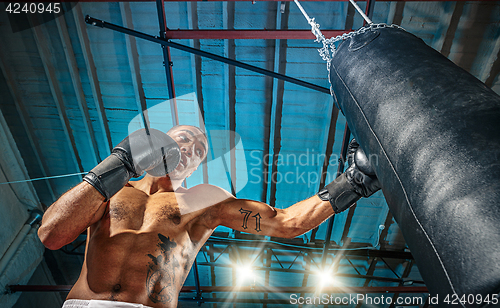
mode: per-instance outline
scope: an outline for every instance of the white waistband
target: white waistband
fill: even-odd
[[[133,308],[131,307],[140,308],[151,308],[151,307],[140,304],[129,303],[125,302],[114,301],[98,300],[87,300],[72,299],[64,301],[63,308],[103,308],[107,307],[120,308]]]

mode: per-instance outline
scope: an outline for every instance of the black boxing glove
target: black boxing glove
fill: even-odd
[[[347,209],[362,197],[368,197],[380,189],[380,185],[373,168],[370,162],[354,138],[349,144],[347,157],[349,166],[345,172],[331,183],[318,192],[318,197],[324,201],[330,201],[335,213],[339,213]]]
[[[140,177],[145,171],[154,176],[164,176],[176,168],[180,161],[180,149],[176,142],[166,134],[156,129],[149,129],[149,135],[144,128],[134,132],[127,137],[114,148],[109,156],[89,172],[83,179],[90,184],[104,196],[108,200],[124,186],[133,177]]]

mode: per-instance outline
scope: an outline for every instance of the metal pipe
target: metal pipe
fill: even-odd
[[[354,0],[349,0],[349,1],[361,15],[364,19],[369,25],[372,25],[373,23],[368,17],[355,2]]]
[[[109,29],[126,34],[141,38],[153,42],[191,53],[208,58],[255,72],[302,86],[330,95],[330,89],[323,87],[291,77],[277,73],[254,66],[237,61],[200,50],[172,42],[167,39],[163,39],[159,37],[150,35],[126,28],[100,20],[94,18],[87,15],[85,18],[86,23],[96,26]]]
[[[256,39],[260,40],[265,39],[270,39],[274,40],[279,39],[306,39],[311,40],[315,39],[310,30],[265,30],[267,29],[257,30],[244,29],[238,30],[228,30],[224,29],[216,30],[197,30],[180,29],[176,30],[166,30],[166,38],[171,39]],[[335,37],[351,31],[352,30],[321,30],[325,37]]]
[[[199,290],[203,293],[218,292],[252,292],[287,293],[313,293],[317,291],[317,287],[268,287],[246,286],[242,287],[224,286],[201,286]],[[327,287],[322,289],[322,293],[337,293],[341,294],[360,293],[366,294],[375,293],[428,293],[427,287],[424,286],[420,287],[410,286],[412,287],[397,286],[395,287]],[[69,292],[73,286],[71,285],[11,285],[7,287],[9,293],[22,292]],[[196,292],[196,286],[183,286],[180,292],[185,293]],[[187,299],[178,298],[181,300],[201,301],[196,298]],[[200,300],[203,302],[208,300],[208,297]],[[219,300],[225,301],[224,297]]]
[[[200,284],[199,275],[197,264],[197,260],[195,258],[193,265],[193,273],[195,281],[196,298],[199,299],[201,299],[201,288]]]
[[[171,57],[170,50],[168,46],[162,45],[162,51],[164,60],[164,64],[169,95],[172,117],[173,124],[174,126],[179,124],[178,114],[173,76]],[[156,0],[160,32],[160,37],[165,40],[167,39],[166,35],[167,27],[167,23],[166,19],[164,1],[162,0]]]

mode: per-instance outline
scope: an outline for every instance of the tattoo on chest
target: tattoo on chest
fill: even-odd
[[[172,302],[175,284],[175,268],[179,266],[179,263],[171,251],[178,244],[161,234],[157,234],[159,239],[157,246],[159,249],[159,256],[154,256],[151,254],[146,255],[152,260],[148,264],[148,270],[146,284],[148,295],[152,302],[157,303],[163,303]]]
[[[239,212],[244,215],[243,219],[243,223],[242,227],[243,229],[247,229],[248,228],[247,223],[252,211],[240,208]],[[261,231],[260,227],[260,223],[261,217],[260,213],[257,213],[257,214],[250,217],[255,218],[255,229],[258,233],[259,232]]]

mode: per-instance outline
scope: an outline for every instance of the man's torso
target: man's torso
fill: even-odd
[[[68,299],[97,299],[133,302],[155,307],[176,307],[178,294],[199,250],[211,234],[214,226],[207,226],[207,208],[213,204],[208,204],[206,198],[198,193],[186,191],[180,193],[164,192],[149,195],[133,187],[129,184],[109,201],[103,218],[89,228],[85,260],[80,277],[68,296]]]

